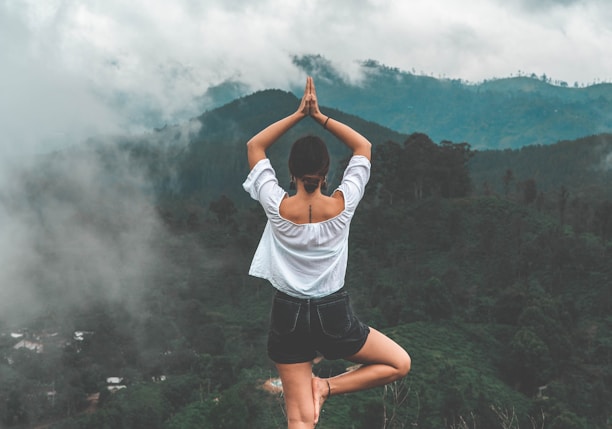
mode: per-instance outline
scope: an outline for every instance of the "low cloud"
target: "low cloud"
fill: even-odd
[[[227,81],[243,82],[248,92],[267,88],[292,89],[300,86],[304,78],[292,61],[293,56],[318,53],[329,59],[349,82],[360,82],[359,61],[372,60],[402,70],[473,81],[511,75],[518,72],[541,74],[573,84],[612,79],[612,58],[607,54],[612,36],[607,24],[612,18],[612,5],[602,0],[548,0],[535,7],[526,1],[461,3],[445,0],[433,4],[426,0],[399,2],[366,0],[329,2],[318,0],[304,4],[274,0],[248,1],[244,0],[199,2],[150,0],[88,2],[23,0],[18,2],[0,2],[0,51],[3,55],[0,70],[0,157],[47,151],[84,142],[88,137],[120,133],[138,133],[168,124],[181,123],[215,106],[206,95],[208,89]]]
[[[604,171],[612,171],[612,152],[611,152],[604,156],[601,167]]]
[[[79,150],[42,157],[16,167],[2,169],[0,180],[0,236],[4,237],[0,245],[0,321],[12,325],[23,323],[36,316],[43,316],[53,312],[78,308],[97,299],[121,301],[127,305],[137,306],[141,294],[161,261],[155,245],[165,232],[155,210],[147,176],[129,161],[127,153],[109,148],[102,152],[91,150]]]

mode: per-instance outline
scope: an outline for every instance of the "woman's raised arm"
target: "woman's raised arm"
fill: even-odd
[[[365,156],[369,161],[371,158],[371,143],[362,135],[347,125],[340,122],[320,112],[317,99],[316,92],[312,78],[310,78],[310,95],[307,99],[307,105],[311,117],[329,131],[353,151],[353,155],[360,155]]]
[[[363,136],[349,126],[327,116],[320,112],[314,84],[312,77],[308,77],[306,84],[304,93],[297,111],[290,115],[270,125],[251,138],[247,143],[247,151],[250,170],[262,159],[266,158],[266,150],[280,138],[284,134],[305,117],[309,115],[351,149],[354,155],[362,155],[371,160],[371,143]]]
[[[297,111],[290,115],[270,125],[251,138],[247,143],[247,153],[250,170],[262,159],[266,158],[266,150],[273,144],[285,133],[305,117],[308,116],[309,110],[307,106],[309,94],[309,80],[311,82],[311,78],[308,78],[303,96]]]

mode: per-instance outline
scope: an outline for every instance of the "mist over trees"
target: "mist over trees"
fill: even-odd
[[[262,91],[202,115],[186,124],[166,127],[137,138],[90,142],[85,148],[48,155],[4,176],[0,190],[0,230],[6,239],[0,247],[4,268],[0,275],[0,428],[26,428],[46,425],[50,428],[281,428],[285,426],[281,395],[262,388],[276,373],[265,353],[268,312],[273,290],[266,282],[246,275],[266,217],[240,187],[248,171],[244,143],[249,136],[295,107],[297,98],[283,91]],[[384,388],[333,398],[326,404],[320,427],[390,428],[425,427],[462,428],[607,428],[612,402],[612,203],[610,198],[612,138],[606,134],[517,150],[479,151],[466,141],[438,140],[422,132],[403,134],[330,108],[325,110],[367,135],[374,144],[372,178],[353,222],[347,283],[358,315],[400,342],[413,357],[413,370],[405,380]],[[286,160],[289,143],[303,133],[319,134],[328,140],[334,163],[329,182],[332,190],[349,154],[316,124],[305,120],[269,153],[281,183],[288,183]],[[314,370],[325,377],[345,370],[348,362],[323,360]]]

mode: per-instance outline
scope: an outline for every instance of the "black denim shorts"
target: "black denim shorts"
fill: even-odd
[[[325,297],[313,299],[302,299],[290,296],[278,290],[274,296],[270,319],[270,326],[268,338],[268,355],[275,363],[299,363],[311,361],[320,353],[327,359],[338,359],[348,357],[358,352],[364,344],[370,331],[369,327],[361,322],[354,313],[350,303],[348,292],[343,289]]]

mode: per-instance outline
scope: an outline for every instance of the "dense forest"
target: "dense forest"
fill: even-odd
[[[266,219],[262,211],[240,188],[247,172],[244,144],[247,137],[295,107],[296,97],[281,91],[265,91],[235,101],[180,126],[167,127],[138,138],[91,142],[86,149],[59,152],[34,161],[15,176],[16,184],[0,193],[5,219],[21,219],[13,236],[25,249],[6,266],[16,285],[5,294],[16,301],[3,305],[0,320],[0,428],[90,429],[285,428],[281,394],[274,387],[275,370],[265,353],[268,313],[273,291],[267,283],[246,274]],[[612,201],[610,197],[612,137],[604,134],[571,141],[507,151],[475,151],[468,142],[435,141],[425,133],[402,134],[333,109],[325,109],[367,135],[374,144],[372,178],[353,223],[347,281],[359,317],[396,339],[412,355],[413,367],[407,378],[386,387],[329,399],[324,408],[319,428],[489,428],[606,429],[612,421]],[[281,181],[289,182],[285,166],[288,141],[305,132],[324,133],[320,127],[305,121],[269,152]],[[335,162],[331,190],[349,154],[333,139],[329,145]],[[315,365],[315,372],[326,376],[346,370],[349,362],[323,360]]]

